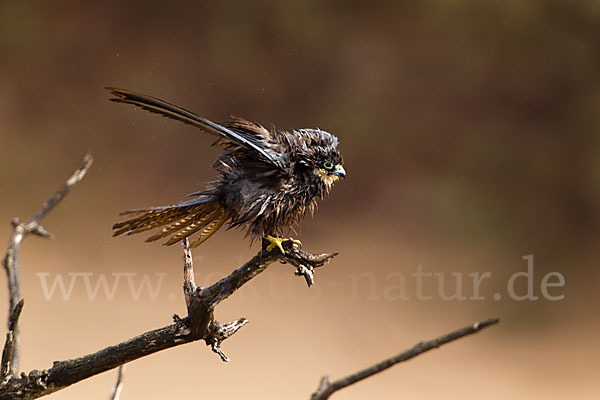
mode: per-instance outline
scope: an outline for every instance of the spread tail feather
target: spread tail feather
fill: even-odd
[[[138,215],[133,218],[117,223],[113,225],[113,236],[137,234],[159,227],[163,227],[160,231],[147,238],[146,243],[169,237],[165,245],[171,245],[198,232],[200,234],[191,242],[191,247],[196,247],[205,241],[221,227],[227,219],[227,214],[217,201],[205,201],[195,202],[192,201],[172,206],[126,211],[121,215],[133,214]]]

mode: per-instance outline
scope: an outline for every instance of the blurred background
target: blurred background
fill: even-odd
[[[131,107],[109,102],[104,86],[122,87],[163,98],[219,122],[235,114],[279,129],[319,127],[339,136],[348,176],[321,205],[315,218],[303,222],[299,237],[310,252],[340,251],[338,258],[316,273],[317,284],[309,290],[288,265],[273,265],[216,310],[221,322],[246,316],[251,322],[222,345],[232,362],[226,365],[201,342],[178,347],[128,364],[122,400],[171,396],[273,399],[307,399],[324,373],[336,379],[427,339],[491,316],[501,317],[500,325],[412,360],[334,395],[336,399],[378,398],[463,399],[597,398],[600,351],[598,286],[600,166],[600,3],[594,0],[502,1],[164,2],[0,2],[0,223],[0,244],[8,241],[12,217],[28,218],[63,183],[88,150],[96,157],[91,171],[42,224],[56,236],[52,241],[32,237],[23,242],[20,268],[25,306],[22,318],[22,370],[48,368],[53,361],[76,357],[170,323],[172,313],[186,314],[181,288],[181,248],[142,243],[145,237],[111,238],[111,227],[121,210],[175,203],[216,176],[211,166],[220,149],[209,147],[214,139],[186,126]],[[197,279],[206,285],[227,274],[256,253],[239,231],[222,231],[194,251]],[[113,370],[53,395],[56,399],[107,398],[116,376]],[[515,279],[514,293],[524,297],[530,283],[535,300],[510,298],[507,287],[515,273],[526,272],[528,255],[533,255],[532,275]],[[63,279],[68,296],[48,292],[57,277]],[[114,292],[91,293],[103,276]],[[471,274],[489,274],[475,294]],[[0,274],[0,300],[7,301],[5,273]],[[564,285],[549,288],[550,301],[540,287],[548,273],[547,282]],[[427,274],[419,293],[414,275],[419,269]],[[0,320],[6,319],[7,307],[2,306]]]

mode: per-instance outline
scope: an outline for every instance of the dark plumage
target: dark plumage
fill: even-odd
[[[230,228],[239,227],[245,229],[252,240],[267,236],[282,236],[308,212],[314,213],[317,198],[321,198],[329,192],[334,182],[345,175],[341,156],[337,149],[338,139],[329,133],[318,129],[303,129],[288,131],[268,130],[257,124],[238,118],[222,124],[216,124],[184,109],[155,98],[116,88],[107,88],[115,97],[111,101],[132,104],[152,112],[192,125],[218,137],[216,144],[223,146],[224,150],[213,165],[220,174],[219,180],[210,183],[204,190],[188,195],[195,198],[174,205],[127,211],[121,214],[133,216],[113,226],[114,236],[138,233],[161,227],[160,231],[149,237],[146,241],[168,238],[165,244],[170,245],[195,234],[191,242],[192,247],[198,246],[210,237],[226,222]]]

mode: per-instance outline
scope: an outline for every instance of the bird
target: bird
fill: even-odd
[[[324,198],[331,190],[335,182],[346,177],[342,156],[338,149],[338,138],[329,132],[319,129],[268,130],[259,124],[235,117],[224,123],[216,123],[183,108],[154,97],[114,87],[105,87],[113,96],[110,100],[117,103],[131,104],[140,108],[190,125],[217,138],[213,145],[221,146],[223,150],[212,166],[218,173],[218,179],[206,184],[203,190],[189,194],[187,199],[172,205],[129,210],[120,214],[129,219],[113,224],[113,236],[132,235],[160,228],[157,232],[147,238],[146,243],[166,238],[165,245],[172,245],[188,237],[192,248],[199,246],[225,225],[230,229],[239,228],[246,231],[245,236],[251,238],[251,243],[262,238],[269,252],[276,248],[284,254],[283,243],[291,239],[295,247],[302,245],[299,240],[285,237],[308,214],[314,214],[318,199]]]

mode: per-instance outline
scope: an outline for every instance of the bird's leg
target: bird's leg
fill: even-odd
[[[280,250],[282,254],[286,254],[282,244],[287,241],[292,241],[294,246],[298,248],[301,247],[302,243],[299,240],[295,239],[284,238],[276,237],[269,235],[267,235],[263,238],[270,243],[269,244],[266,248],[266,250],[270,252],[271,251],[276,247]]]

